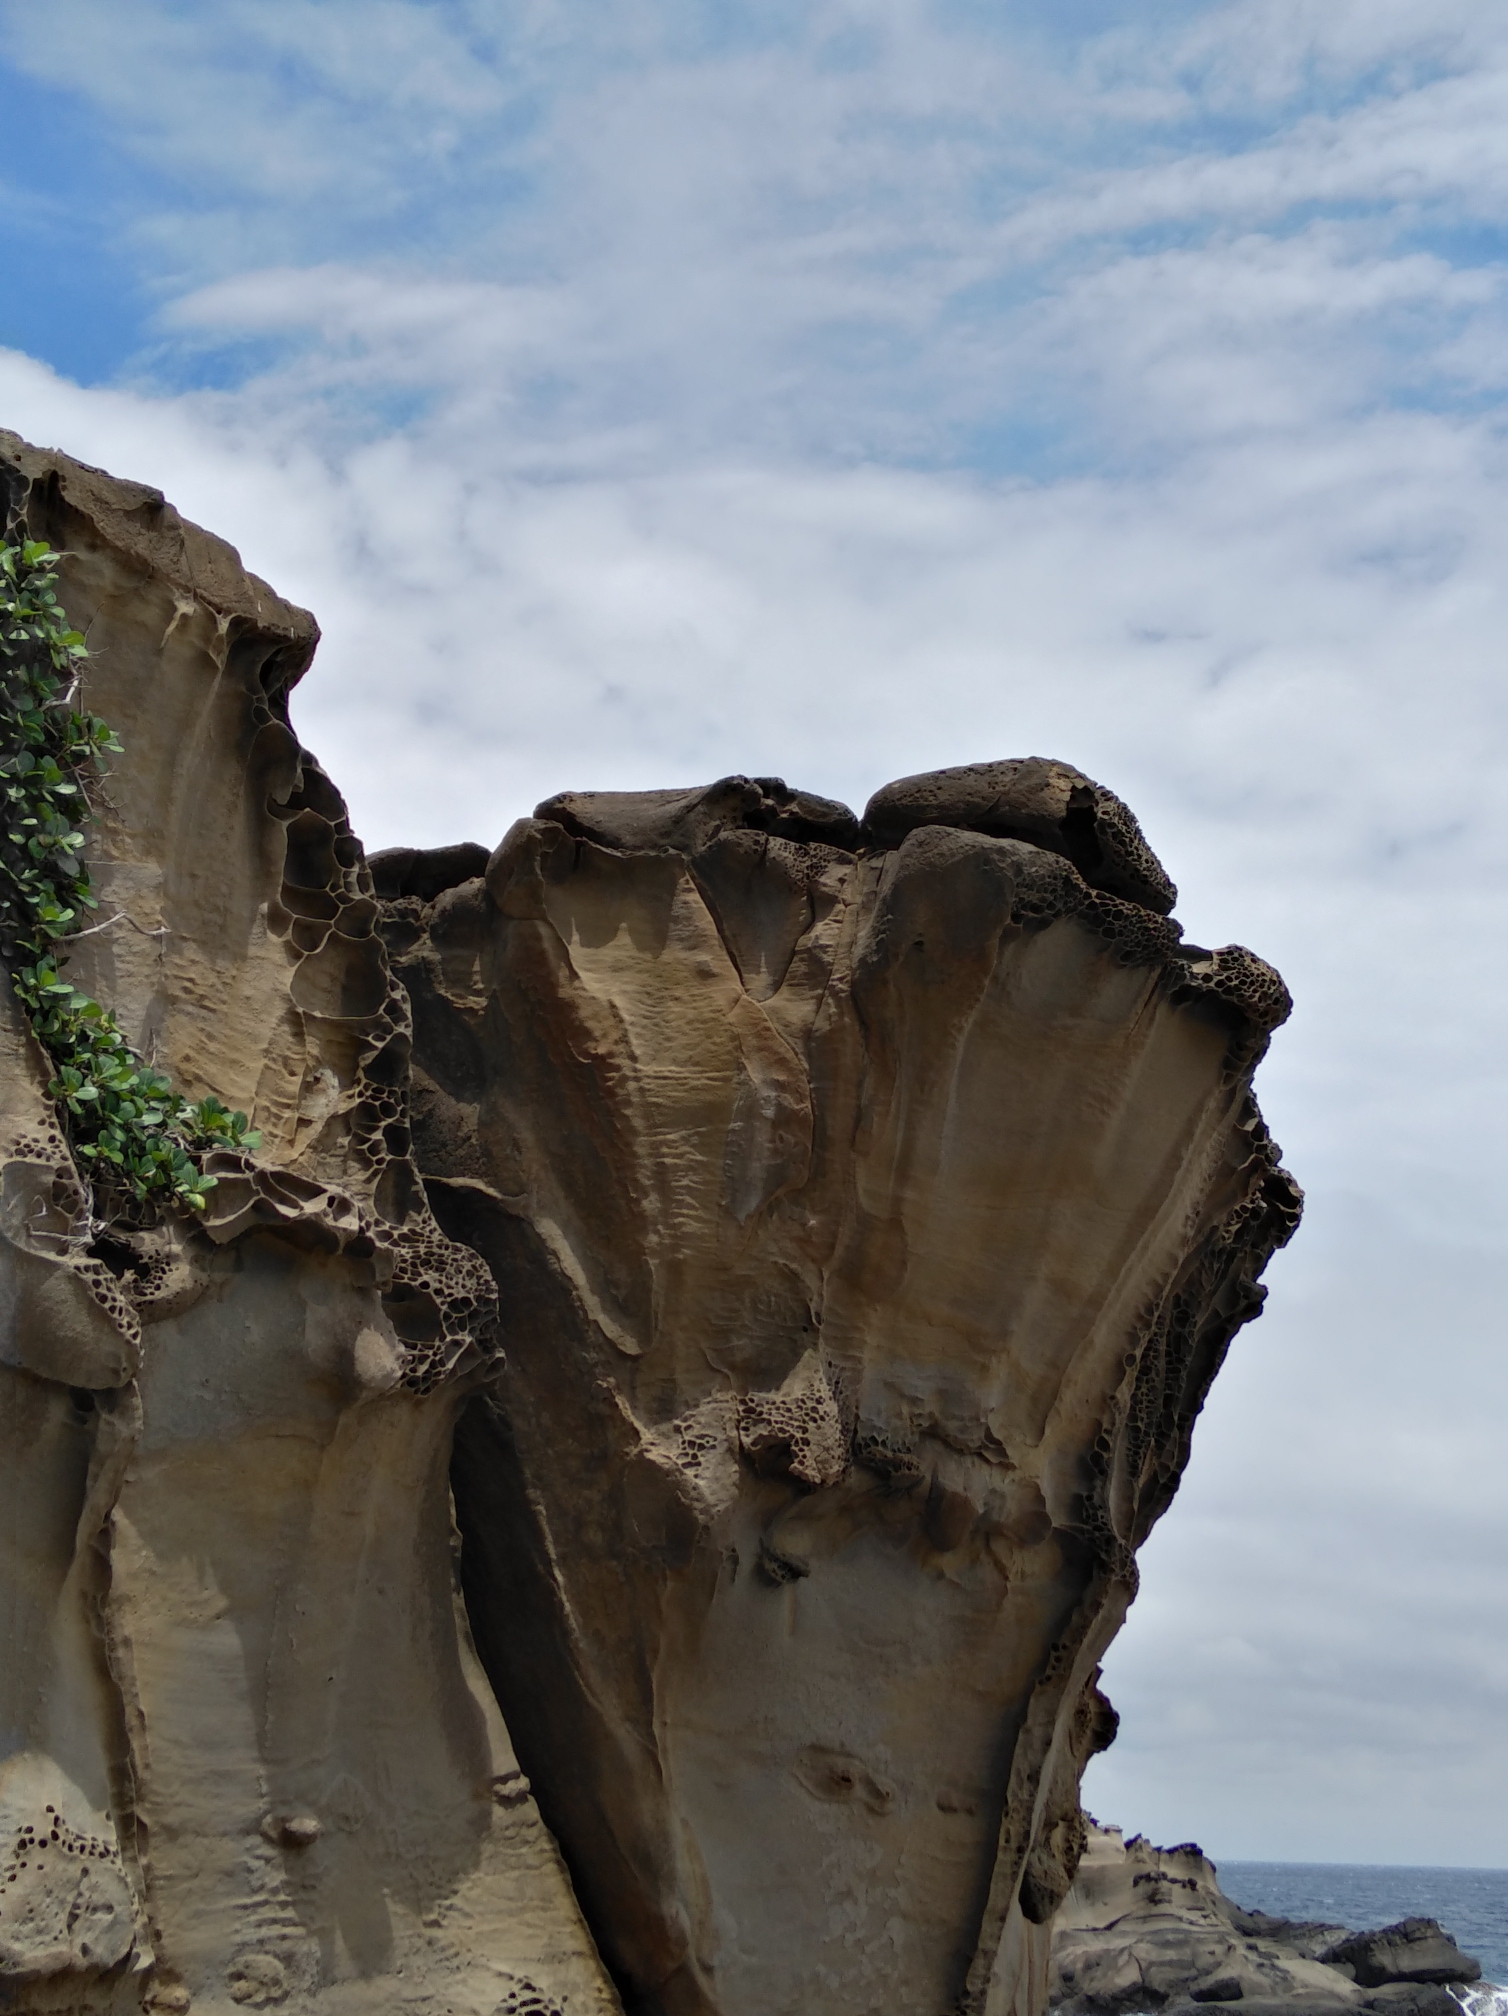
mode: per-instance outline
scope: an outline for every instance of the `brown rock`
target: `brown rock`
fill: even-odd
[[[0,484],[36,535],[63,551],[62,597],[92,646],[84,700],[122,735],[90,847],[105,928],[75,943],[70,973],[192,1097],[211,1090],[255,1114],[262,1150],[211,1158],[220,1180],[203,1226],[173,1215],[100,1225],[44,1093],[48,1072],[7,987],[0,987],[0,1410],[5,1500],[0,1557],[0,1722],[21,1738],[0,1769],[0,1981],[11,2009],[302,2007],[387,2012],[402,1995],[492,2016],[505,1966],[583,2012],[617,2007],[532,1801],[500,1809],[488,1788],[517,1765],[454,1599],[446,1468],[455,1414],[497,1358],[494,1290],[475,1257],[438,1232],[407,1149],[408,1006],[376,934],[373,885],[338,794],[287,724],[286,692],[310,660],[316,628],[158,496],[0,434]]]
[[[557,797],[510,833],[479,880],[384,905],[384,925],[415,1007],[415,1148],[441,1223],[488,1258],[508,1313],[508,1365],[462,1420],[454,1469],[466,1595],[481,1654],[593,1928],[635,2009],[686,2016],[1041,2007],[1050,1919],[1080,1853],[1077,1777],[1114,1725],[1093,1680],[1134,1587],[1133,1552],[1175,1491],[1193,1420],[1232,1334],[1260,1305],[1257,1274],[1295,1222],[1298,1202],[1250,1099],[1249,1074],[1288,997],[1252,954],[1186,948],[1163,915],[1088,884],[1066,856],[1080,789],[1125,885],[1168,894],[1102,793],[1062,765],[986,766],[992,797],[1050,844],[966,827],[954,794],[879,793],[864,848],[844,809],[744,777],[694,791]]]
[[[962,766],[902,779],[877,792],[866,809],[863,832],[876,845],[893,846],[921,825],[938,825],[1029,841],[1069,860],[1088,884],[1164,915],[1172,911],[1178,894],[1127,806],[1112,793],[1069,765],[1039,757]]]
[[[1120,801],[1067,766],[1034,759],[903,781],[854,814],[770,777],[650,794],[562,793],[487,856],[473,843],[365,860],[338,793],[289,728],[286,695],[313,653],[316,627],[156,494],[0,435],[0,489],[65,554],[64,601],[93,646],[86,699],[124,739],[91,845],[105,928],[76,943],[72,973],[190,1096],[212,1091],[253,1113],[263,1148],[210,1158],[219,1183],[204,1221],[102,1210],[71,1163],[32,1037],[0,988],[0,1416],[6,1496],[0,1715],[22,1738],[0,1773],[0,1983],[17,2011],[429,2008],[446,2016],[584,2016],[620,2006],[591,1938],[643,2016],[871,2016],[876,2009],[1038,2016],[1048,1993],[1049,1935],[1086,1846],[1077,1782],[1115,1722],[1094,1681],[1135,1585],[1134,1551],[1174,1495],[1202,1399],[1300,1202],[1253,1105],[1249,1079],[1288,996],[1253,954],[1182,945],[1167,880]],[[1269,1983],[1214,1925],[1188,1994],[1259,2001]],[[1169,1997],[1182,1977],[1154,1938],[1135,1980]],[[445,1469],[454,1448],[463,1614]]]
[[[1160,1850],[1143,1839],[1092,1826],[1074,1882],[1053,1923],[1048,1995],[1058,2016],[1110,2016],[1151,2008],[1183,2016],[1212,2003],[1239,2003],[1244,2016],[1340,2016],[1344,2010],[1385,2016],[1459,2016],[1460,2005],[1440,1983],[1479,1980],[1480,1964],[1460,1951],[1433,1920],[1411,1919],[1377,1932],[1352,1934],[1337,1925],[1289,1921],[1240,1908],[1221,1892],[1214,1867],[1194,1844]]]
[[[1120,2016],[1120,2012],[1152,2009],[1193,2012],[1211,2004],[1237,2004],[1245,2016],[1343,2016],[1364,2009],[1364,1994],[1347,1976],[1312,1957],[1312,1946],[1333,1942],[1341,1927],[1292,1925],[1270,1918],[1256,1931],[1256,1915],[1242,1912],[1219,1889],[1215,1868],[1194,1843],[1161,1850],[1143,1839],[1093,1826],[1072,1887],[1052,1926],[1049,2001],[1059,2016]]]

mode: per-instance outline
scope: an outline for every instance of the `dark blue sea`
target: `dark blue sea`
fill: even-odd
[[[1292,1919],[1336,1922],[1355,1930],[1373,1929],[1408,1916],[1436,1918],[1463,1950],[1480,1960],[1485,1981],[1508,1985],[1508,1870],[1221,1861],[1217,1870],[1222,1891],[1243,1907]],[[1466,1998],[1485,2003],[1485,1997]]]

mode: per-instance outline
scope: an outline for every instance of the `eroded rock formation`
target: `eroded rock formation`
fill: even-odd
[[[636,2016],[1038,2015],[1047,1995],[1048,1929],[1084,1848],[1078,1777],[1114,1728],[1097,1667],[1135,1589],[1134,1551],[1176,1491],[1197,1410],[1299,1206],[1251,1098],[1250,1076],[1288,997],[1252,954],[1183,945],[1167,877],[1123,804],[1066,765],[1030,759],[904,780],[855,815],[774,780],[729,779],[701,791],[556,797],[501,843],[364,858],[336,790],[287,726],[287,693],[313,653],[315,626],[151,493],[0,435],[0,473],[31,531],[65,550],[64,596],[90,640],[89,701],[123,736],[94,849],[106,927],[76,945],[72,970],[183,1089],[247,1107],[264,1137],[255,1155],[218,1153],[208,1220],[98,1223],[46,1095],[47,1067],[4,993],[0,1371],[8,1516],[1,1540],[0,1993],[25,2010],[250,2005],[520,2016],[626,2008]]]
[[[1069,1885],[1083,1838],[1077,1779],[1114,1724],[1094,1680],[1135,1586],[1134,1550],[1175,1490],[1194,1417],[1234,1329],[1258,1307],[1257,1275],[1298,1208],[1250,1096],[1251,1067],[1289,1004],[1276,975],[1244,951],[1189,948],[1166,917],[1174,891],[1124,806],[1065,765],[989,764],[889,787],[864,818],[770,780],[728,779],[701,792],[560,796],[513,830],[494,855],[376,856],[383,929],[415,1008],[415,1151],[445,1229],[487,1257],[508,1314],[508,1363],[460,1427],[455,1470],[466,1594],[481,1654],[594,1928],[634,2007],[675,2016],[865,2015],[874,2009],[1028,2011],[1044,1993],[1047,1920]]]
[[[1053,1923],[1049,2001],[1057,2016],[1123,2016],[1123,2012],[1169,2011],[1169,2016],[1193,2016],[1212,2005],[1236,2004],[1248,2016],[1459,2016],[1461,2006],[1446,1986],[1478,1981],[1482,1969],[1432,1920],[1414,1918],[1375,1932],[1354,1933],[1335,1923],[1290,1921],[1242,1908],[1221,1892],[1215,1867],[1194,1843],[1165,1850],[1114,1828],[1093,1827],[1073,1885]]]
[[[30,532],[64,551],[67,607],[91,641],[88,698],[126,744],[100,797],[95,878],[109,926],[76,943],[70,976],[112,1005],[138,1046],[195,1096],[210,1089],[255,1112],[264,1140],[256,1157],[221,1155],[208,1223],[98,1226],[45,1092],[49,1072],[7,988],[1,988],[0,1428],[5,1509],[0,1529],[0,1997],[20,2008],[303,2006],[542,2012],[616,2007],[476,1663],[455,1597],[446,1468],[455,1413],[496,1356],[496,1295],[480,1261],[437,1231],[407,1149],[408,1007],[377,938],[370,878],[336,790],[287,727],[286,694],[313,654],[315,623],[242,570],[234,551],[180,520],[160,496],[0,436],[0,478]]]

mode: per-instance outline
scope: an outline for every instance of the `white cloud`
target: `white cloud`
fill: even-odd
[[[37,76],[85,94],[158,164],[291,204],[331,192],[343,206],[391,193],[391,184],[414,159],[442,167],[464,131],[509,109],[509,80],[444,19],[447,10],[403,0],[229,0],[211,10],[162,2],[125,10],[94,0],[54,0],[45,13],[14,3],[0,8],[0,34],[7,57]]]

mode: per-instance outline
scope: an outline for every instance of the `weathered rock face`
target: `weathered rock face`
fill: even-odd
[[[0,1414],[6,1499],[0,1569],[0,2006],[39,2011],[261,2007],[543,2016],[619,2008],[654,2016],[1038,2015],[1047,1998],[1048,1932],[1085,1842],[1077,1781],[1115,1722],[1094,1681],[1135,1585],[1134,1551],[1176,1491],[1194,1415],[1299,1205],[1251,1099],[1250,1074],[1288,998],[1258,959],[1182,945],[1169,881],[1124,805],[1067,765],[1031,759],[903,780],[855,815],[773,780],[728,779],[706,790],[552,799],[501,844],[364,858],[334,787],[288,729],[286,696],[314,649],[315,626],[151,493],[0,435],[0,484],[31,532],[65,550],[64,600],[92,644],[87,699],[123,736],[94,845],[103,927],[75,944],[72,972],[181,1088],[250,1109],[264,1146],[214,1158],[207,1218],[100,1221],[46,1097],[48,1066],[0,989]]]
[[[1244,1910],[1221,1892],[1214,1866],[1194,1843],[1161,1850],[1140,1837],[1092,1826],[1076,1879],[1053,1924],[1048,1998],[1059,2016],[1122,2016],[1122,2012],[1157,2010],[1189,2016],[1214,2004],[1238,2004],[1248,2016],[1337,2016],[1457,2016],[1461,2006],[1444,1984],[1478,1981],[1482,1969],[1433,1920],[1411,1919],[1376,1932],[1353,1934],[1338,1924],[1294,1922]]]
[[[1034,2011],[1046,1995],[1047,1921],[1070,1884],[1083,1838],[1077,1779],[1114,1724],[1093,1683],[1135,1587],[1134,1550],[1173,1495],[1205,1391],[1298,1207],[1250,1096],[1250,1072],[1288,1001],[1276,976],[1248,953],[1187,948],[1166,916],[1175,892],[1123,805],[1067,766],[1031,760],[912,779],[878,794],[865,819],[769,780],[728,779],[703,791],[557,797],[497,848],[375,857],[383,930],[415,1009],[415,1152],[442,1225],[487,1258],[505,1308],[509,1361],[460,1426],[454,1472],[466,1598],[481,1655],[593,1927],[631,2008],[666,2016],[870,2016],[875,2009]]]
[[[336,791],[287,727],[286,693],[313,653],[314,622],[244,572],[233,550],[181,521],[159,496],[0,435],[0,483],[30,532],[66,552],[62,591],[92,647],[86,698],[123,736],[94,849],[104,928],[76,943],[70,977],[115,1008],[132,1039],[194,1097],[211,1090],[254,1112],[265,1142],[257,1156],[221,1155],[208,1223],[98,1224],[45,1094],[48,1070],[6,987],[0,987],[0,1478],[0,2003],[22,2009],[303,2007],[545,2013],[617,2007],[476,1662],[455,1595],[447,1469],[455,1413],[496,1359],[495,1291],[479,1261],[436,1228],[407,1148],[408,1007],[377,938],[370,877]]]

